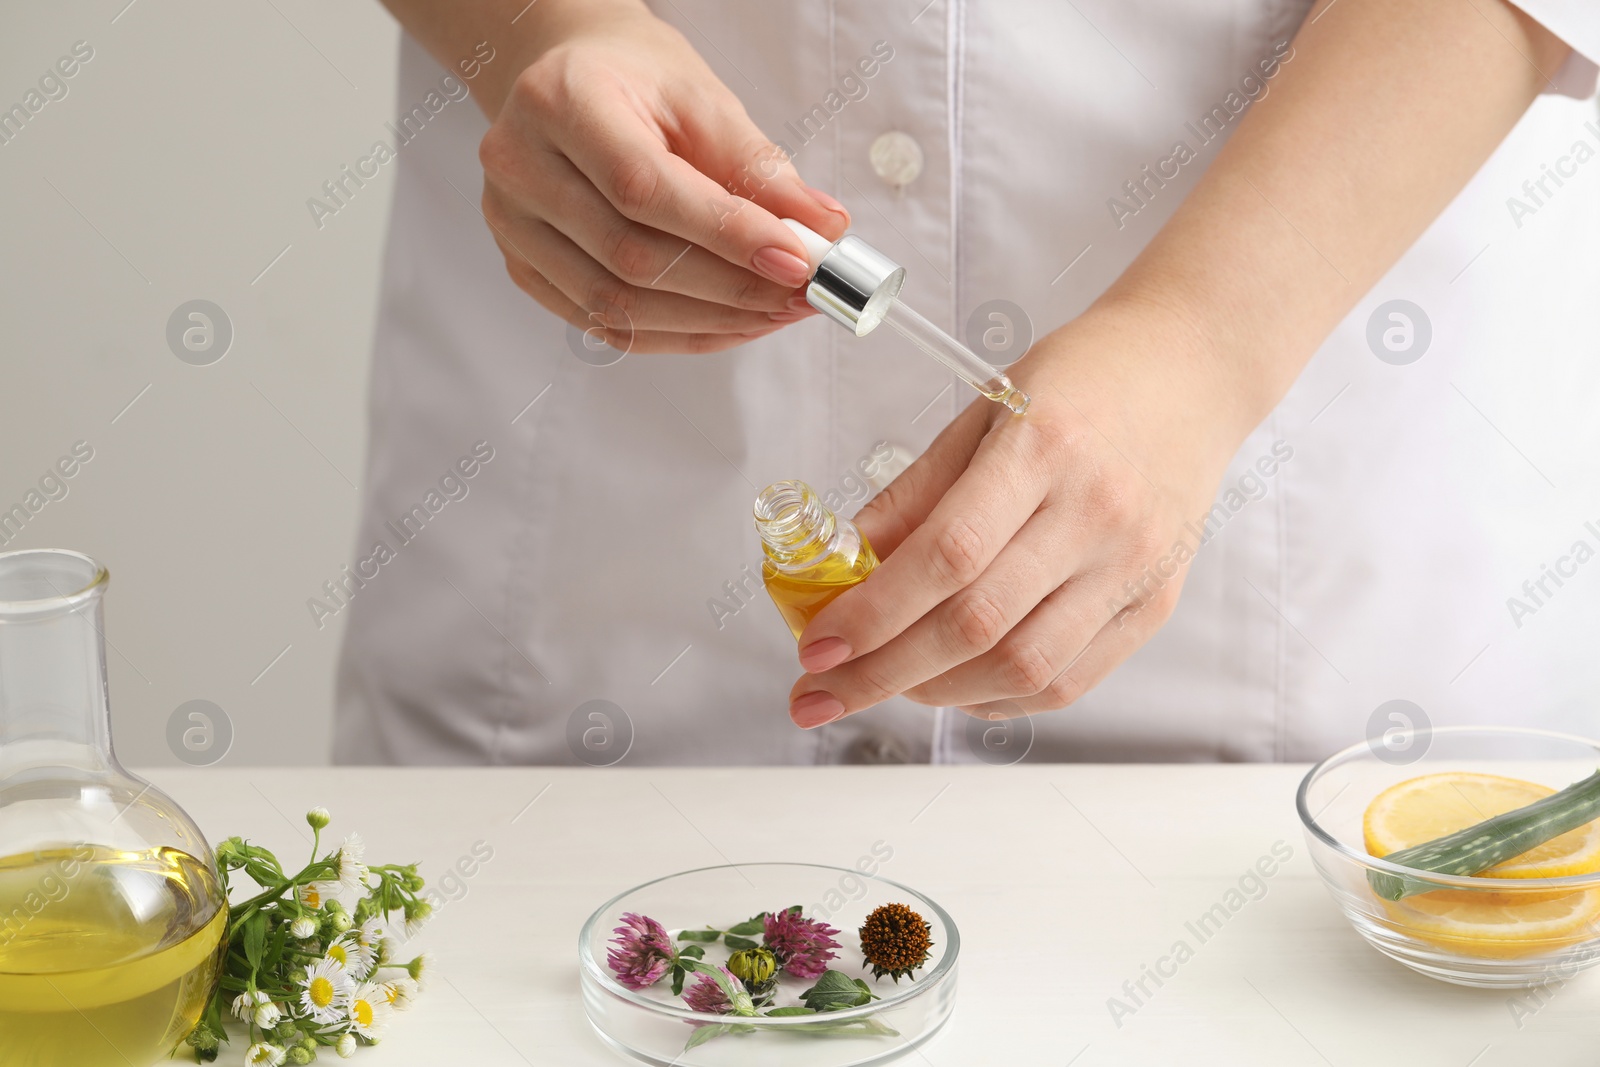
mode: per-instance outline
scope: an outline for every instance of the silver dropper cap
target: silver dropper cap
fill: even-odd
[[[807,303],[859,336],[864,336],[881,323],[890,305],[897,297],[904,283],[905,269],[859,237],[849,233],[833,244],[793,220],[786,221],[806,245],[813,273],[806,291]]]

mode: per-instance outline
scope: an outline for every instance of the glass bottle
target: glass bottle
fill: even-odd
[[[798,481],[780,481],[769,486],[758,495],[754,509],[755,524],[764,548],[763,579],[766,589],[797,640],[816,614],[836,597],[865,578],[879,562],[873,548],[852,521],[836,516],[806,483]]]
[[[0,553],[0,1067],[144,1067],[169,1053],[193,1029],[220,976],[229,911],[211,850],[192,820],[164,794],[119,766],[111,747],[101,608],[109,574],[96,561],[74,552],[42,550]]]

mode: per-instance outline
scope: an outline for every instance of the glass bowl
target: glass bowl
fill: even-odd
[[[580,983],[587,1017],[605,1043],[626,1057],[659,1067],[744,1067],[858,1067],[889,1062],[924,1044],[946,1021],[954,1004],[959,935],[952,918],[933,900],[908,887],[852,869],[797,863],[757,863],[695,869],[648,882],[606,901],[585,923],[579,938]],[[736,1017],[695,1012],[671,994],[669,978],[637,993],[619,984],[606,963],[608,944],[626,911],[657,919],[675,936],[682,929],[727,928],[760,913],[798,905],[806,917],[822,919],[843,931],[833,968],[864,979],[879,998],[864,1006],[808,1016]],[[898,901],[919,913],[931,926],[931,957],[912,980],[872,979],[863,964],[855,932],[875,907]],[[798,1004],[798,994],[815,982],[781,976],[775,1004]],[[701,1026],[737,1023],[739,1028],[687,1048],[688,1040]],[[729,950],[720,942],[706,946],[705,962],[724,964]]]
[[[1356,744],[1329,757],[1310,769],[1298,789],[1297,806],[1311,857],[1325,885],[1357,932],[1386,955],[1430,977],[1462,985],[1495,988],[1527,987],[1566,979],[1600,960],[1600,872],[1550,878],[1500,878],[1427,875],[1440,888],[1391,902],[1378,897],[1369,886],[1368,873],[1403,874],[1410,870],[1369,855],[1364,844],[1363,815],[1372,798],[1390,786],[1419,776],[1450,771],[1477,772],[1527,780],[1558,790],[1593,774],[1600,765],[1600,741],[1534,729],[1471,726],[1419,730],[1404,739],[1405,748],[1387,747],[1382,739]]]

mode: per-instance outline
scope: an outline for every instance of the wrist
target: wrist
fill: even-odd
[[[1212,430],[1209,439],[1229,456],[1275,407],[1292,382],[1299,363],[1291,368],[1263,338],[1249,336],[1241,323],[1242,309],[1223,303],[1209,303],[1170,280],[1148,286],[1125,276],[1084,314],[1103,320],[1122,335],[1139,339],[1130,358],[1142,364],[1135,369],[1146,379],[1168,383],[1166,393],[1189,407],[1203,410]]]
[[[1204,322],[1171,301],[1147,299],[1125,292],[1105,295],[1080,316],[1040,339],[1012,371],[1011,377],[1032,395],[1042,414],[1046,406],[1069,405],[1066,411],[1083,416],[1153,479],[1170,484],[1219,478],[1239,446],[1271,408],[1241,365],[1224,358]]]

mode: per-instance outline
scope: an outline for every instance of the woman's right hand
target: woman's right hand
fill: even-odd
[[[832,239],[844,234],[849,216],[835,200],[804,185],[789,160],[755,126],[740,103],[678,31],[636,4],[595,4],[595,17],[582,20],[543,50],[512,82],[479,151],[486,178],[481,206],[516,285],[568,323],[627,352],[712,352],[741,343],[811,313],[799,291],[808,277],[804,245],[779,218],[791,216]]]

